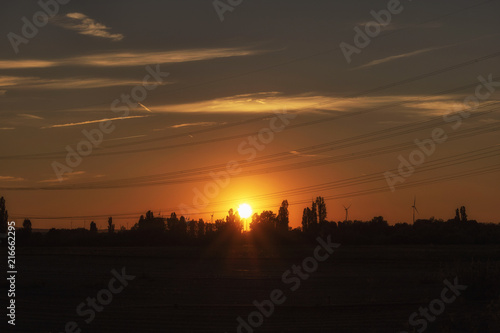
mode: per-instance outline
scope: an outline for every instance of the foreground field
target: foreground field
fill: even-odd
[[[456,276],[459,282],[468,285],[467,290],[446,308],[427,328],[426,332],[498,332],[500,246],[341,246],[305,280],[295,292],[281,280],[283,273],[313,254],[314,245],[291,249],[265,248],[246,245],[225,251],[221,249],[165,248],[27,248],[18,250],[17,313],[16,332],[65,332],[66,322],[74,321],[83,332],[237,332],[237,316],[246,317],[257,308],[251,303],[268,299],[272,290],[282,289],[286,299],[254,332],[388,332],[413,331],[408,322],[410,315],[421,307],[428,307],[431,301],[441,297],[444,278],[452,282]],[[136,276],[121,292],[114,295],[112,301],[88,323],[76,311],[77,306],[89,297],[95,297],[101,289],[107,288],[112,275],[111,270],[121,271],[124,266],[127,274]]]

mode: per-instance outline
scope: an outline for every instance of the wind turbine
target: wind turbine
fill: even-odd
[[[348,220],[348,211],[351,206],[350,204],[348,207],[343,206],[346,212],[345,222],[349,221]]]
[[[413,216],[413,225],[415,222],[415,212],[419,213],[417,208],[416,205],[416,196],[414,196],[414,201],[412,206]]]

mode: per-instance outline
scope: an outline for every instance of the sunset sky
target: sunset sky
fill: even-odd
[[[132,226],[147,209],[165,215],[190,207],[188,218],[223,218],[228,210],[248,202],[257,213],[267,208],[276,212],[282,200],[289,199],[291,227],[300,227],[302,211],[316,195],[325,197],[328,220],[344,220],[344,205],[350,205],[349,218],[366,220],[381,215],[391,224],[411,221],[414,196],[419,213],[416,218],[452,218],[457,207],[466,205],[469,218],[484,222],[500,222],[498,203],[500,183],[500,118],[497,104],[500,97],[499,1],[402,1],[389,23],[347,62],[339,44],[344,42],[354,47],[355,27],[364,31],[367,22],[375,20],[369,12],[387,10],[388,1],[330,1],[258,0],[246,1],[224,13],[222,22],[211,1],[72,1],[60,7],[36,35],[13,48],[9,32],[22,37],[23,17],[32,22],[34,14],[43,9],[34,1],[4,1],[1,16],[0,79],[0,196],[5,196],[10,217],[21,223],[25,217],[31,218],[34,228],[82,226],[93,220],[103,229],[108,216],[113,216],[116,224]],[[415,141],[426,142],[439,132],[444,142],[432,144],[432,153],[391,191],[384,173],[398,168],[401,159],[423,155]],[[87,139],[83,132],[102,133],[102,141],[74,167],[66,165],[67,146],[74,150]],[[125,111],[122,95],[138,96],[138,91],[147,91],[141,102]],[[463,102],[470,95],[480,101],[475,110],[467,109]],[[58,179],[54,165],[68,167]],[[156,87],[152,72],[157,71],[161,82]],[[149,85],[141,89],[147,74]],[[219,183],[212,179],[218,173]]]

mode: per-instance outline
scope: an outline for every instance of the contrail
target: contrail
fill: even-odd
[[[150,109],[141,103],[138,103],[139,105],[149,112],[152,112]]]

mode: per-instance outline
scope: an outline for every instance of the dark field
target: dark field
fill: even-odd
[[[315,245],[284,249],[273,248],[259,249],[248,246],[233,247],[232,251],[185,248],[18,248],[17,307],[16,332],[65,332],[65,322],[75,321],[83,332],[237,332],[237,316],[245,318],[256,309],[251,302],[269,299],[271,290],[278,288],[284,291],[287,300],[274,311],[255,332],[388,332],[413,331],[408,322],[409,315],[440,296],[445,278],[451,281],[458,276],[458,283],[468,285],[467,290],[445,309],[427,328],[426,332],[499,332],[499,288],[500,246],[341,246],[306,279],[296,291],[290,291],[291,284],[282,283],[281,275],[294,264],[300,264],[304,258],[312,255]],[[127,274],[136,276],[88,325],[76,312],[77,306],[106,287],[112,277],[111,270],[121,271],[124,266]],[[5,295],[2,291],[2,304],[5,304]]]

